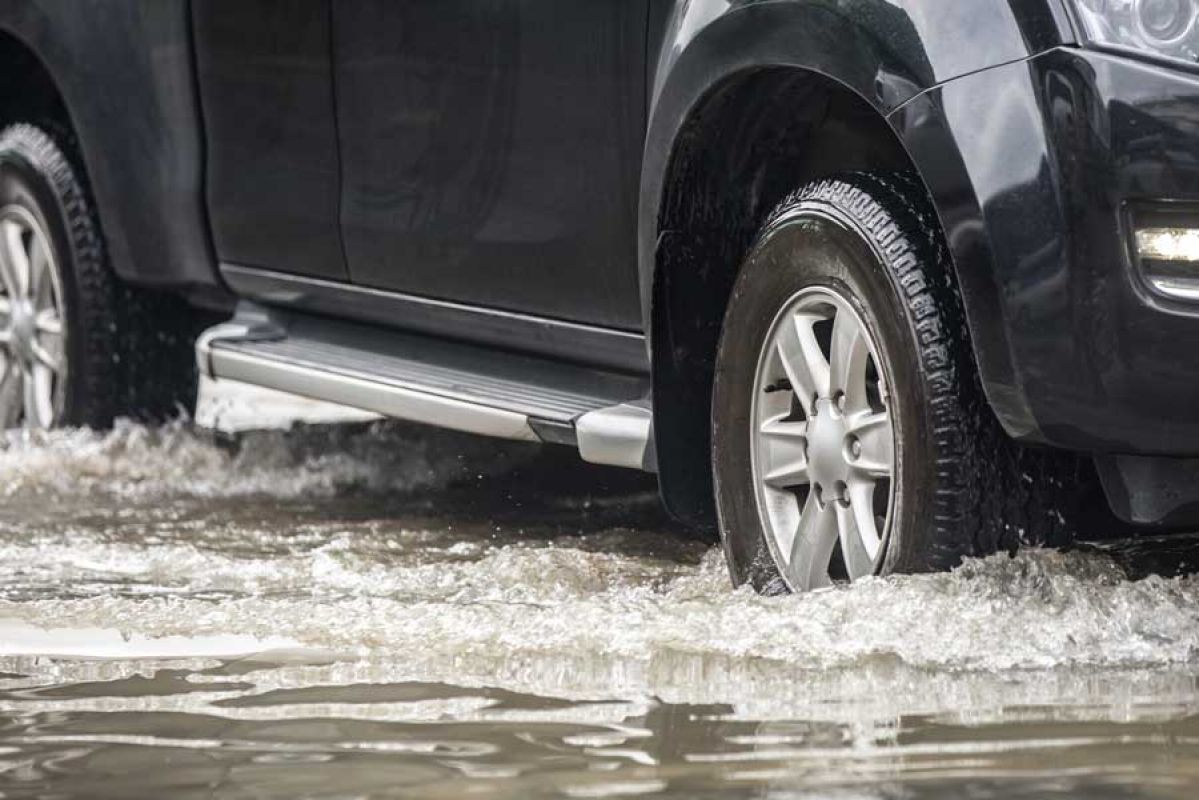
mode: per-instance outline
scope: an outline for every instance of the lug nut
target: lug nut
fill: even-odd
[[[850,435],[847,440],[847,451],[851,460],[855,461],[861,457],[862,451],[862,445],[859,439],[855,436]]]

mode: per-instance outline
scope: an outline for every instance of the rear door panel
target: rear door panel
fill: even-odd
[[[342,221],[349,268],[354,283],[425,296],[627,329],[640,327],[635,248],[636,209],[645,109],[645,52],[646,0],[359,0],[334,3],[335,76],[343,174]]]
[[[200,90],[207,148],[207,199],[215,247],[222,262],[334,279],[347,279],[338,215],[340,186],[331,58],[332,9],[330,0],[192,0]]]

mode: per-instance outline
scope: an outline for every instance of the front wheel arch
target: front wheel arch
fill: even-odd
[[[853,170],[915,171],[911,161],[884,116],[853,89],[819,73],[795,67],[773,67],[735,72],[711,89],[689,113],[674,141],[656,207],[654,250],[642,259],[652,261],[653,278],[648,312],[655,404],[654,430],[662,497],[673,515],[714,537],[716,520],[708,461],[710,456],[709,423],[713,364],[725,308],[739,267],[763,222],[789,192],[815,179]]]

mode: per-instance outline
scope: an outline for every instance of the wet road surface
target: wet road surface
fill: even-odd
[[[1199,790],[1199,579],[1172,576],[1199,562],[1199,539],[1190,537],[972,561],[953,574],[880,579],[796,597],[763,598],[729,588],[718,551],[669,523],[658,507],[652,478],[582,465],[571,451],[492,442],[389,423],[357,422],[215,436],[185,426],[9,435],[0,442],[0,796],[150,798],[434,797],[1077,798],[1194,797]]]

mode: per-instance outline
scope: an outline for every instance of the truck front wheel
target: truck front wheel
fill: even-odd
[[[736,583],[752,582],[761,591],[805,590],[879,574],[949,569],[966,557],[1027,544],[1062,543],[1070,536],[1069,492],[1080,489],[1060,477],[1062,468],[1078,471],[1081,460],[1072,455],[1030,451],[1006,437],[985,400],[974,366],[966,323],[938,225],[918,181],[911,176],[862,173],[812,183],[787,198],[767,221],[742,267],[729,302],[718,351],[713,397],[713,466],[719,521],[727,559]]]

